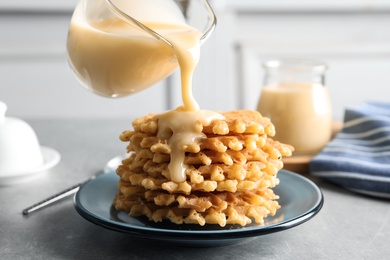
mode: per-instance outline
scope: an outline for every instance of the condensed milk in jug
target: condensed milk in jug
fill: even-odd
[[[196,10],[196,15],[187,12],[187,6],[180,6],[181,1],[164,0],[81,0],[75,9],[70,23],[67,44],[68,59],[72,69],[83,86],[97,94],[109,97],[117,97],[126,96],[142,90],[160,81],[169,75],[180,66],[182,75],[190,65],[188,61],[198,62],[199,48],[195,45],[201,45],[211,33],[215,26],[215,18],[210,6],[206,0],[191,1],[191,7]],[[189,77],[181,77],[185,80],[190,81]],[[191,58],[184,57],[192,54]]]

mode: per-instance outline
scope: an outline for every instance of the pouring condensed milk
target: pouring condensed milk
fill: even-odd
[[[142,90],[165,78],[179,67],[181,75],[182,94],[183,106],[159,115],[159,136],[168,139],[173,150],[170,164],[171,174],[170,178],[178,183],[185,180],[185,171],[183,146],[203,135],[194,129],[197,121],[208,122],[214,119],[223,119],[222,115],[212,111],[202,111],[192,95],[192,77],[200,55],[200,47],[214,29],[215,25],[215,16],[206,0],[190,1],[186,4],[194,4],[198,11],[202,10],[207,16],[203,18],[200,13],[193,17],[198,17],[197,25],[201,24],[202,31],[189,25],[186,20],[188,6],[184,5],[179,8],[180,1],[166,0],[81,0],[75,10],[70,24],[67,43],[68,58],[71,66],[81,83],[88,89],[99,95],[110,97],[123,97]],[[204,18],[203,24],[198,21]]]
[[[275,137],[276,140],[293,145],[295,149],[295,154],[313,154],[319,151],[327,144],[331,137],[332,127],[332,110],[328,90],[324,83],[325,73],[327,67],[324,63],[311,60],[272,60],[264,63],[265,76],[264,77],[264,85],[261,91],[257,109],[263,116],[269,117],[277,130]]]

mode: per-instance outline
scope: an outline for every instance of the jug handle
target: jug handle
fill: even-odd
[[[208,38],[212,33],[216,27],[217,21],[216,15],[215,14],[211,6],[208,1],[209,0],[204,0],[206,6],[208,10],[211,15],[210,23],[212,23],[208,27],[207,31],[205,31],[203,35],[200,39],[200,45],[202,45]]]

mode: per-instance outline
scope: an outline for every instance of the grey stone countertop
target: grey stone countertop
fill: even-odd
[[[86,179],[101,169],[110,158],[125,152],[126,144],[121,142],[118,137],[121,132],[131,127],[131,120],[105,120],[37,119],[28,121],[35,130],[42,145],[55,149],[62,155],[60,163],[40,177],[30,182],[12,186],[0,187],[0,259],[176,259],[390,259],[390,204],[388,200],[382,200],[355,194],[317,179],[310,178],[322,189],[325,200],[323,208],[314,218],[303,224],[287,230],[254,238],[241,244],[219,247],[202,248],[165,245],[157,242],[139,239],[127,234],[106,229],[89,222],[76,212],[71,196],[26,217],[21,214],[23,209],[58,192]]]

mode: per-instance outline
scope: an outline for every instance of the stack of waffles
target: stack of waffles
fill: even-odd
[[[145,216],[150,220],[156,222],[167,220],[177,224],[197,224],[202,226],[206,224],[216,224],[222,227],[228,224],[237,224],[244,226],[252,222],[263,224],[265,218],[269,215],[273,216],[280,207],[277,201],[278,197],[272,190],[279,182],[277,175],[278,171],[283,167],[282,157],[291,155],[293,150],[292,146],[275,141],[271,138],[275,133],[275,129],[269,119],[261,116],[257,111],[241,110],[222,113],[224,119],[213,120],[207,125],[201,125],[199,129],[203,134],[204,138],[198,138],[182,148],[185,153],[184,163],[186,180],[182,182],[176,182],[171,180],[168,166],[171,159],[171,148],[168,141],[157,137],[159,115],[150,115],[136,119],[133,123],[134,130],[124,131],[119,138],[125,142],[130,142],[126,149],[130,156],[118,167],[117,173],[120,177],[117,196],[114,200],[114,205],[117,210],[124,211],[133,216]]]

